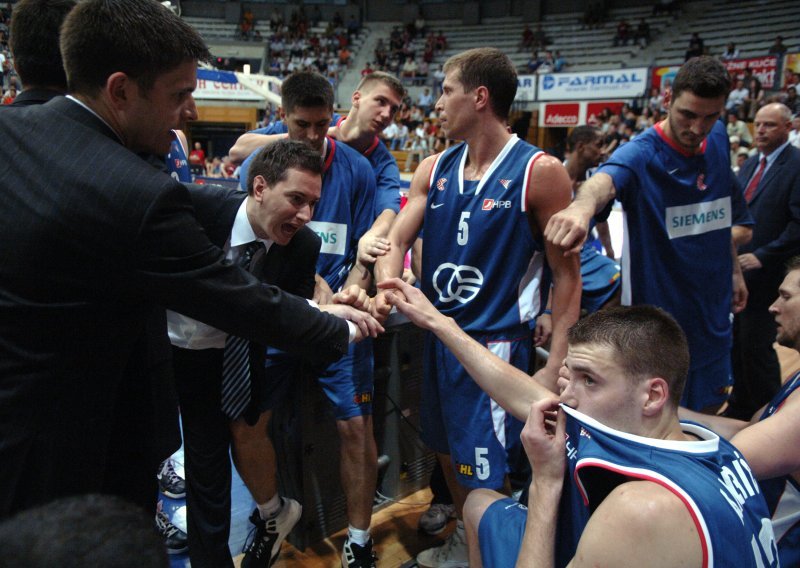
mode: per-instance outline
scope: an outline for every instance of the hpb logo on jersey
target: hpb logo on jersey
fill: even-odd
[[[501,201],[488,198],[484,200],[482,206],[482,210],[503,209],[511,209],[511,201]]]
[[[439,296],[439,300],[444,303],[455,301],[465,304],[474,299],[480,291],[485,278],[477,267],[463,265],[459,266],[451,263],[443,263],[436,270],[432,279],[432,283]]]
[[[436,183],[435,185],[437,189],[437,190],[442,191],[445,189],[445,185],[448,180],[446,179],[448,178],[439,178]]]

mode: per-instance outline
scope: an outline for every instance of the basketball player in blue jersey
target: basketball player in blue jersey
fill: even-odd
[[[690,358],[685,335],[671,315],[653,306],[612,307],[587,316],[568,330],[568,352],[559,373],[560,399],[522,372],[505,363],[467,335],[454,320],[437,311],[423,293],[395,278],[382,284],[389,302],[418,326],[431,330],[463,365],[472,378],[504,408],[527,423],[521,436],[534,473],[527,509],[496,491],[479,489],[469,494],[465,508],[470,547],[470,567],[507,567],[594,566],[702,567],[719,566],[779,566],[766,501],[739,451],[711,431],[697,425],[678,422],[678,405]]]
[[[400,198],[399,172],[395,159],[378,136],[392,121],[406,93],[402,83],[393,75],[382,72],[374,72],[362,78],[352,96],[350,113],[345,117],[334,114],[334,121],[328,132],[330,137],[344,142],[367,158],[375,174],[377,192],[375,198],[375,222],[359,243],[359,261],[365,265],[372,265],[378,255],[384,254],[388,248],[388,242],[385,238],[391,224],[399,210]],[[244,134],[238,140],[229,153],[234,161],[245,161],[242,167],[246,171],[246,159],[252,152],[287,132],[286,123],[282,122]]]
[[[173,139],[170,146],[170,150],[165,159],[168,173],[179,182],[192,183],[192,175],[188,164],[187,151],[188,145],[185,134],[180,130],[173,130]]]
[[[768,404],[757,411],[749,422],[717,416],[710,416],[681,409],[681,418],[700,422],[731,441],[747,460],[764,493],[771,516],[781,564],[785,566],[800,566],[800,372],[795,372]],[[795,257],[787,263],[787,273],[778,291],[778,298],[769,308],[778,326],[776,341],[781,345],[800,351],[800,257]]]
[[[582,289],[581,300],[581,308],[590,314],[605,306],[619,305],[620,289],[620,266],[615,262],[607,222],[594,224],[599,233],[602,226],[602,242],[609,254],[605,256],[594,246],[588,242],[583,245],[580,255]],[[573,186],[574,193],[587,180],[590,169],[594,168],[599,164],[602,152],[602,138],[599,130],[591,126],[577,126],[568,136],[564,164]]]
[[[711,57],[698,57],[683,64],[666,96],[667,118],[616,151],[580,189],[571,206],[552,217],[545,231],[548,242],[576,253],[586,236],[592,217],[608,208],[615,197],[622,204],[626,234],[622,259],[622,304],[655,304],[673,315],[687,334],[691,355],[691,366],[682,404],[696,410],[715,410],[726,400],[730,385],[731,311],[738,312],[745,306],[747,293],[732,238],[732,226],[740,232],[750,233],[751,217],[747,211],[740,188],[730,168],[728,144],[724,126],[719,120],[731,82],[724,66]]]
[[[313,298],[321,303],[328,303],[333,293],[354,283],[367,288],[372,281],[363,279],[361,271],[352,268],[357,262],[358,242],[374,221],[375,179],[370,165],[364,157],[347,145],[327,136],[333,113],[333,90],[327,79],[318,73],[302,72],[291,75],[282,84],[282,117],[290,139],[303,142],[319,152],[324,162],[323,182],[320,200],[315,209],[313,220],[307,224],[323,239],[317,267],[317,285]],[[343,490],[346,498],[349,529],[342,556],[342,567],[347,568],[369,568],[375,563],[369,530],[377,476],[377,454],[372,425],[373,366],[372,343],[346,354],[339,363],[328,368],[319,380],[333,407],[341,443],[340,470]],[[276,492],[274,451],[264,451],[258,474]],[[294,364],[272,364],[267,371],[272,377],[294,372]],[[279,501],[279,496],[275,493],[269,499]],[[280,401],[271,401],[273,407]],[[271,450],[271,442],[265,442]]]
[[[509,133],[506,122],[517,87],[516,71],[507,56],[495,48],[481,48],[460,53],[446,62],[442,95],[435,105],[448,138],[466,141],[440,154],[427,158],[418,166],[412,181],[408,202],[389,232],[390,250],[376,262],[375,275],[378,281],[402,274],[403,257],[425,223],[425,242],[422,255],[422,290],[436,307],[496,353],[519,368],[527,369],[532,341],[528,322],[543,309],[539,287],[545,258],[553,272],[553,330],[550,362],[536,377],[554,390],[559,362],[566,355],[566,330],[577,319],[581,289],[577,257],[566,257],[554,247],[542,243],[542,231],[553,214],[567,206],[571,196],[571,182],[560,162]],[[421,415],[424,441],[438,453],[459,517],[467,492],[479,487],[502,489],[508,469],[507,450],[517,442],[521,424],[507,415],[474,384],[458,361],[432,336],[427,339]],[[425,551],[416,558],[419,565],[429,567],[466,565],[467,557],[463,524],[459,521],[446,546]],[[384,314],[389,307],[382,292],[373,300],[376,311]]]

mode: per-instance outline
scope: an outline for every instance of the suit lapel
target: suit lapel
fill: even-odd
[[[789,147],[788,145],[777,157],[765,173],[756,188],[755,193],[751,201],[752,204],[762,193],[767,186],[772,181],[773,177],[777,176],[786,158],[786,151]]]

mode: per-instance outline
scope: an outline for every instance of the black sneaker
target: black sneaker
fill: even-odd
[[[349,538],[345,541],[342,554],[341,563],[342,568],[376,568],[377,557],[372,549],[374,541],[370,538],[368,542],[363,546],[351,542]]]
[[[166,513],[158,511],[155,518],[156,531],[162,536],[168,554],[179,554],[188,551],[188,541],[187,534],[174,525],[170,520]]]
[[[282,507],[276,515],[266,520],[261,519],[258,509],[254,510],[249,519],[254,526],[249,535],[244,550],[244,557],[241,564],[241,568],[270,568],[278,558],[282,544],[302,515],[302,506],[295,500],[281,498]]]
[[[176,473],[171,459],[166,459],[161,465],[157,478],[160,491],[166,496],[177,499],[185,497],[186,491],[185,480]]]

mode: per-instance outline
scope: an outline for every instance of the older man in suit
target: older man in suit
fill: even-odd
[[[357,322],[348,324],[258,280],[230,263],[197,224],[187,189],[143,161],[135,153],[167,154],[173,128],[197,116],[191,94],[196,84],[196,63],[210,56],[199,34],[155,0],[86,0],[71,11],[62,28],[61,47],[71,96],[37,106],[5,110],[0,118],[4,141],[0,148],[2,207],[0,221],[3,254],[0,263],[0,517],[62,495],[98,491],[105,480],[110,426],[120,395],[123,372],[153,304],[171,308],[243,337],[329,363],[347,350],[347,342],[380,329],[373,320],[344,305],[338,311]]]
[[[738,178],[745,191],[745,197],[755,222],[753,237],[749,243],[739,247],[739,260],[749,292],[747,308],[735,317],[733,357],[734,391],[727,415],[747,420],[777,393],[781,385],[779,364],[773,346],[776,335],[775,321],[768,311],[783,277],[786,263],[791,257],[800,253],[800,151],[788,144],[788,134],[791,129],[791,113],[784,104],[772,103],[760,108],[755,119],[755,141],[758,152],[741,167]]]

